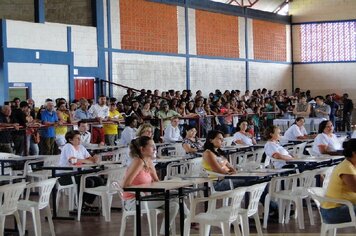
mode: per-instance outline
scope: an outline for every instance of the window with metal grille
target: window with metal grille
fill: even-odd
[[[346,22],[316,23],[310,24],[303,24],[300,26],[301,44],[301,56],[302,62],[322,62],[345,61],[352,61],[356,60],[356,21],[348,21]]]

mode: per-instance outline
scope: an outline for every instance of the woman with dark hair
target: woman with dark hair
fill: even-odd
[[[350,201],[353,204],[355,213],[356,213],[356,139],[351,139],[343,143],[343,153],[346,159],[336,166],[333,172],[329,183],[326,192],[326,197],[337,199],[341,199]],[[350,217],[348,208],[346,205],[342,205],[330,202],[323,202],[321,206],[320,211],[324,221],[327,223],[332,224],[347,222],[351,220]]]
[[[132,163],[128,168],[126,174],[122,183],[123,188],[134,185],[148,184],[159,181],[155,168],[152,161],[156,154],[156,148],[154,142],[151,138],[146,136],[143,136],[138,138],[131,141],[130,148],[130,155],[132,159]],[[136,208],[135,193],[125,192],[123,194],[124,204],[125,210],[134,211]],[[174,224],[174,221],[179,209],[179,205],[177,201],[171,200],[170,205],[169,214],[170,212],[170,225]],[[163,201],[148,201],[147,204],[149,209],[155,209],[164,206],[165,202]],[[164,234],[164,227],[163,223],[162,225],[160,233]]]
[[[265,131],[265,139],[267,139],[267,141],[264,147],[266,155],[272,159],[272,163],[275,168],[278,169],[282,168],[282,167],[286,166],[286,161],[289,160],[293,159],[293,157],[284,147],[279,144],[280,136],[280,129],[276,126],[272,125],[272,126],[267,127]]]
[[[240,121],[237,126],[237,132],[233,135],[234,141],[234,142],[238,144],[249,145],[251,146],[256,144],[256,141],[254,137],[248,132],[246,132],[247,128],[248,128],[248,124],[246,120],[240,120]]]
[[[306,139],[309,137],[305,128],[304,125],[305,120],[304,117],[297,117],[293,125],[288,128],[284,134],[284,138],[287,140],[300,140]]]
[[[336,154],[338,150],[342,150],[342,145],[339,141],[335,134],[333,132],[334,128],[332,122],[328,120],[325,120],[320,123],[317,137],[315,138],[312,149],[312,153],[315,155],[326,154]]]
[[[208,133],[203,149],[204,148],[202,163],[203,168],[208,171],[215,172],[221,174],[232,174],[237,173],[235,169],[228,161],[224,156],[224,152],[221,150],[222,144],[224,140],[223,133],[217,130],[213,130]],[[217,182],[214,186],[216,191],[225,191],[230,189],[230,183],[228,179],[224,179]],[[232,181],[235,189],[237,187],[240,185],[240,181],[234,180]]]
[[[197,129],[193,126],[188,125],[185,129],[184,133],[183,134],[185,138],[184,138],[182,143],[184,150],[188,153],[195,153],[199,150],[202,149],[202,145],[198,140],[196,137]]]

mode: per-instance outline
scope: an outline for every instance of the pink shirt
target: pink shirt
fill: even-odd
[[[152,183],[153,181],[152,177],[148,169],[146,171],[144,167],[136,176],[132,182],[130,186],[137,185]],[[135,194],[128,192],[124,192],[123,195],[123,199],[126,200],[132,199],[135,198]]]

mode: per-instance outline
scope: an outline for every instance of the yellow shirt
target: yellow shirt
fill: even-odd
[[[102,127],[104,127],[104,131],[105,135],[114,135],[118,134],[118,125],[116,124],[106,124]],[[123,117],[119,111],[115,110],[113,111],[109,111],[109,116],[110,118],[114,118],[123,119]]]
[[[68,127],[66,126],[57,126],[56,128],[55,126],[55,131],[56,135],[65,135],[67,133],[68,129]],[[67,122],[69,117],[69,115],[63,112],[62,111],[62,116],[64,121]]]
[[[356,175],[356,168],[351,162],[346,159],[345,160],[336,166],[333,172],[326,192],[326,196],[330,198],[341,199],[350,201],[354,204],[356,204],[356,193],[349,189],[346,185],[342,180],[340,176],[340,175],[345,174]],[[329,202],[324,202],[323,204],[322,202],[322,207],[326,209],[334,208],[340,206],[340,204],[333,203]]]

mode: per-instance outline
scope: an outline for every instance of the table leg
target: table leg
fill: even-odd
[[[53,217],[54,219],[57,218],[57,213],[56,198],[57,192],[56,183],[52,189],[52,203],[53,213]],[[53,168],[52,170],[52,178],[55,178],[55,172],[56,172]]]
[[[179,203],[180,219],[180,228],[181,236],[184,236],[184,202],[183,189],[181,188],[180,187],[178,191],[179,193]],[[189,227],[188,225],[187,227]]]
[[[140,196],[140,192],[138,191],[137,190],[135,194],[136,196],[136,234],[137,236],[141,236],[141,204],[140,200],[141,200]],[[148,212],[147,214],[149,214]]]
[[[4,175],[4,166],[5,162],[1,162],[1,175]]]
[[[170,227],[169,222],[170,222],[169,215],[170,205],[170,201],[169,196],[170,198],[170,193],[171,192],[167,191],[165,193],[165,235],[168,236],[169,236],[169,225]]]

